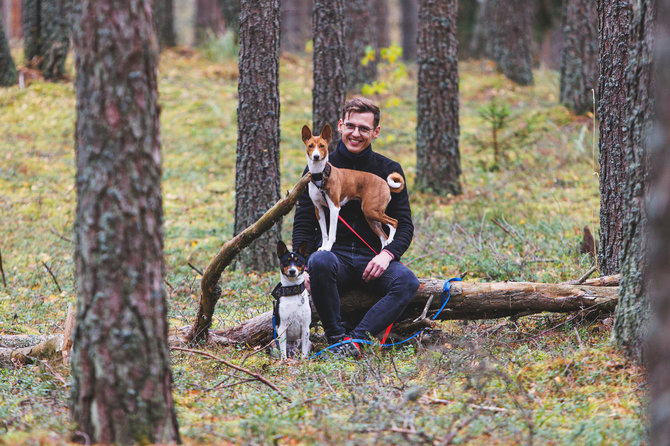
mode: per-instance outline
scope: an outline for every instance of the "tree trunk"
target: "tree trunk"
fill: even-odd
[[[280,197],[279,145],[280,141],[279,121],[280,117],[279,88],[279,0],[265,0],[261,1],[243,0],[241,4],[238,97],[238,133],[236,175],[235,235],[239,233],[259,219]],[[276,257],[267,255],[267,246],[276,246],[281,234],[281,221],[257,240],[238,258],[243,268],[264,271],[275,270],[278,264]]]
[[[475,14],[471,37],[469,43],[468,53],[470,57],[475,59],[488,58],[492,58],[492,52],[487,54],[487,44],[490,40],[490,34],[489,32],[491,28],[489,21],[491,20],[490,14],[491,8],[491,0],[477,0],[476,2],[477,8]],[[462,44],[466,42],[458,42]]]
[[[390,45],[389,28],[389,0],[371,0],[371,13],[373,21],[375,45],[374,45],[377,50],[389,47]]]
[[[514,282],[483,283],[453,282],[449,301],[443,311],[437,316],[437,320],[480,319],[488,319],[512,316],[516,317],[543,312],[565,313],[579,311],[612,312],[616,306],[618,287],[601,287],[582,285],[554,284]],[[272,340],[272,311],[268,311],[226,330],[214,331],[209,335],[213,343],[230,344],[266,345]],[[441,305],[444,280],[432,279],[420,279],[421,285],[414,299],[394,326],[408,326],[410,331],[431,324],[424,319],[414,322],[421,314],[427,303],[432,298],[426,317],[431,318],[438,312]],[[380,297],[353,291],[341,295],[342,318],[345,322],[354,325]],[[313,321],[318,320],[318,315],[313,311]]]
[[[41,45],[40,25],[41,15],[40,10],[41,0],[22,0],[21,14],[24,43],[24,57],[26,65],[39,65],[33,62],[33,59],[41,57]]]
[[[410,62],[416,61],[417,55],[418,18],[418,0],[400,0],[401,8],[401,26],[402,38],[403,60]]]
[[[370,12],[371,0],[348,0],[344,9],[344,28],[343,32],[345,51],[345,65],[347,89],[354,90],[366,83],[371,83],[377,78],[377,61],[366,58],[366,53],[369,47],[374,51],[375,43],[374,33],[375,29]]]
[[[459,82],[456,31],[456,11],[457,5],[455,0],[419,0],[419,34],[418,65],[417,126],[417,187],[421,190],[426,190],[441,194],[461,194],[462,190],[459,178],[461,173],[459,147],[459,99],[458,88]]]
[[[533,85],[533,80],[531,61],[531,33],[530,4],[529,0],[491,0],[493,29],[492,36],[494,61],[505,76],[519,85]]]
[[[205,42],[210,36],[215,37],[221,35],[224,30],[223,18],[217,0],[196,0],[194,31],[194,44],[197,46]]]
[[[218,4],[224,20],[226,31],[232,32],[234,36],[234,42],[237,43],[239,35],[239,24],[240,4],[240,0],[218,0]]]
[[[41,70],[46,79],[63,79],[65,75],[65,62],[69,49],[71,22],[72,0],[23,0],[22,18],[24,31],[24,53],[27,65],[31,65]]]
[[[592,90],[597,87],[598,64],[597,15],[596,6],[593,0],[566,0],[564,5],[563,32],[563,43],[560,84],[560,101],[577,114],[583,114],[592,109]]]
[[[0,86],[10,86],[16,83],[16,76],[17,74],[16,67],[12,58],[9,45],[8,40],[4,31],[3,20],[0,19]]]
[[[77,206],[75,225],[75,256],[77,299],[77,316],[73,343],[71,400],[74,421],[93,443],[133,444],[141,442],[172,443],[180,441],[171,390],[172,383],[167,342],[167,310],[164,280],[159,111],[157,92],[157,46],[153,31],[150,0],[122,0],[111,2],[84,0],[75,29],[77,120],[76,124]]]
[[[628,65],[631,12],[631,0],[598,0],[600,72],[598,84],[599,98],[598,112],[600,119],[599,129],[600,167],[600,249],[598,257],[599,272],[603,275],[616,274],[620,269],[620,253],[622,248],[624,232],[623,225],[623,186],[626,180],[626,166],[624,152],[624,141],[627,117],[626,110],[627,91],[626,84],[626,69]]]
[[[313,21],[312,25],[314,42],[313,57],[313,134],[319,134],[327,122],[335,132],[329,148],[331,152],[337,145],[339,138],[337,130],[337,126],[340,116],[341,108],[344,104],[346,95],[345,53],[343,35],[343,24],[344,20],[342,0],[314,0]]]
[[[649,295],[652,311],[648,349],[648,380],[650,400],[649,409],[650,430],[648,443],[652,445],[670,445],[670,255],[670,193],[670,114],[670,93],[667,87],[670,83],[670,0],[659,0],[658,5],[658,28],[655,53],[656,75],[655,81],[657,86],[655,104],[658,111],[652,153],[653,158],[648,206],[649,225],[648,256]]]
[[[161,48],[169,48],[177,46],[174,19],[174,7],[173,0],[153,0],[153,14],[156,31]]]
[[[312,37],[311,28],[312,0],[283,0],[281,3],[281,50],[284,51],[298,53],[304,53],[307,41]]]
[[[646,258],[647,213],[645,207],[645,200],[647,196],[649,167],[647,141],[654,113],[652,74],[653,70],[652,62],[654,35],[654,25],[656,13],[654,0],[634,0],[633,7],[630,38],[630,56],[627,71],[627,133],[625,137],[625,162],[628,166],[623,187],[623,227],[624,233],[621,251],[621,268],[622,280],[619,300],[613,332],[613,339],[632,359],[642,364],[645,358],[644,348],[648,330],[649,314],[649,303],[646,282],[648,268]]]

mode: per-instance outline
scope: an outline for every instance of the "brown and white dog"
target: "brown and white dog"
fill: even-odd
[[[319,250],[330,251],[336,239],[336,228],[341,207],[351,200],[360,200],[362,212],[374,233],[379,237],[383,248],[393,241],[398,221],[384,213],[391,199],[391,192],[397,193],[403,190],[405,184],[402,175],[396,172],[389,174],[386,180],[372,173],[334,167],[328,161],[328,147],[332,137],[332,129],[327,123],[319,136],[314,136],[306,124],[302,129],[302,139],[305,144],[309,170],[313,179],[309,184],[309,195],[315,207],[315,211],[322,235],[322,244]],[[329,231],[327,230],[325,212],[327,206],[330,213]],[[386,224],[389,229],[388,238],[381,225]]]

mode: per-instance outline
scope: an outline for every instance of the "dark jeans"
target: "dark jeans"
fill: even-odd
[[[351,246],[346,247],[335,245],[331,251],[317,251],[310,256],[308,263],[312,299],[323,324],[325,334],[331,343],[339,339],[346,333],[340,315],[340,292],[348,289],[359,288],[382,297],[365,315],[360,322],[349,335],[355,338],[365,338],[369,335],[376,335],[397,319],[413,298],[419,286],[416,276],[400,262],[392,261],[387,270],[377,279],[367,282],[362,281],[362,275],[373,254]]]

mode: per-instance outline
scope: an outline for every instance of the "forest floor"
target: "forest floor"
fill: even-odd
[[[610,345],[611,316],[542,314],[514,319],[439,323],[446,336],[438,345],[417,344],[386,351],[368,350],[360,362],[341,359],[280,362],[260,348],[213,348],[208,351],[258,372],[278,386],[290,402],[259,382],[251,382],[211,358],[173,350],[174,394],[182,438],[186,444],[238,443],[251,444],[400,444],[639,444],[644,442],[646,394],[643,370],[628,361]],[[485,62],[460,63],[462,196],[439,196],[415,191],[416,67],[409,66],[404,75],[396,62],[381,66],[381,92],[374,96],[382,107],[382,133],[374,149],[401,162],[406,172],[416,228],[415,239],[403,261],[421,277],[448,278],[467,271],[467,280],[556,282],[576,279],[592,266],[592,258],[579,252],[583,226],[598,229],[599,199],[592,116],[576,117],[558,103],[558,74],[546,69],[535,70],[535,87],[516,87]],[[7,284],[0,287],[0,334],[48,334],[62,332],[68,303],[74,303],[73,228],[76,203],[74,146],[75,98],[73,83],[47,83],[35,80],[25,88],[0,89],[0,250]],[[160,85],[166,268],[170,327],[192,324],[198,307],[200,275],[187,264],[203,269],[233,232],[236,137],[237,64],[232,60],[215,60],[200,52],[168,51],[161,56]],[[69,369],[55,363],[0,369],[0,444],[66,444],[74,428],[68,413]],[[297,181],[306,163],[299,128],[311,122],[311,58],[286,54],[281,61],[281,173],[284,192]],[[214,329],[236,324],[271,308],[269,293],[278,279],[278,273],[259,274],[230,270],[223,273]],[[505,105],[511,114],[499,137],[506,145],[507,162],[494,166],[490,124],[479,113],[482,107],[500,110]],[[284,240],[290,240],[291,214],[282,225]]]

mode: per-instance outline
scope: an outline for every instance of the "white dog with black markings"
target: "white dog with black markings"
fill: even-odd
[[[309,294],[304,285],[305,278],[304,274],[306,265],[307,245],[301,245],[296,252],[289,251],[283,241],[278,241],[277,246],[277,254],[280,260],[281,282],[273,290],[272,295],[275,299],[274,311],[275,323],[277,327],[277,336],[282,360],[286,359],[290,353],[295,352],[298,344],[300,345],[303,359],[307,357],[311,348],[311,344],[309,339],[311,319],[311,308],[309,302]]]

